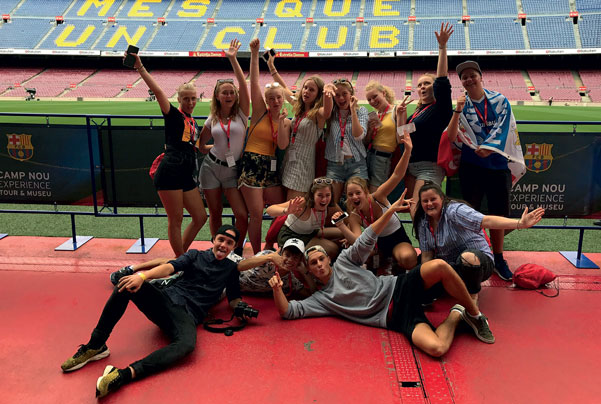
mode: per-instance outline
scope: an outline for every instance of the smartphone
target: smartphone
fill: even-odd
[[[349,216],[347,212],[342,212],[342,215],[335,219],[332,219],[331,223],[334,225],[335,225]]]
[[[130,68],[134,68],[135,62],[136,60],[134,56],[129,54],[136,54],[139,52],[139,48],[133,45],[129,45],[127,49],[127,54],[123,61],[123,65]]]
[[[276,53],[277,52],[273,49],[269,49],[264,53],[262,55],[262,59],[266,62],[268,62],[269,58],[269,54],[271,54],[271,56],[275,57]]]

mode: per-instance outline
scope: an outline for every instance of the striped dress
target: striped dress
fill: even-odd
[[[319,137],[320,130],[314,121],[304,118],[299,125],[294,144],[291,141],[286,152],[283,163],[282,183],[286,188],[302,192],[308,192],[315,177],[315,145]],[[290,150],[294,150],[296,155],[296,160],[290,161],[289,156]],[[293,120],[293,127],[296,122]]]

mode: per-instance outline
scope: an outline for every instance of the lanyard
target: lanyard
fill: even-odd
[[[378,112],[377,114],[380,121],[381,122],[382,122],[388,111],[390,107],[390,104],[388,104],[385,110],[381,113]],[[374,128],[370,142],[368,146],[368,148],[370,151],[373,146],[372,142],[376,135],[378,131],[378,128]]]
[[[437,250],[437,240],[436,233],[433,228],[433,227],[428,220],[428,226],[431,233],[433,237],[434,241],[434,255],[436,258]]]
[[[300,125],[301,121],[304,119],[307,114],[306,112],[301,116],[296,118],[296,119],[293,130],[292,135],[291,143],[294,144],[299,125]]]
[[[341,138],[340,145],[341,149],[343,148],[345,135],[346,128],[346,124],[348,120],[348,114],[344,122],[344,127],[342,123],[342,118],[340,112],[340,110],[338,114],[339,116],[339,125],[341,134]],[[349,110],[349,114],[350,116],[350,112]]]
[[[326,212],[322,212],[321,215],[321,222],[320,226],[322,233],[322,238],[324,229]],[[316,220],[319,222],[318,217],[317,219],[317,214],[315,209],[312,209],[314,215]]]
[[[436,102],[436,101],[432,103],[418,111],[414,111],[414,112],[410,119],[408,123],[410,123],[421,115],[428,109],[437,103]]]
[[[196,134],[196,124],[194,118],[188,115],[182,111],[181,107],[178,109],[183,116],[184,118],[184,124],[189,128],[190,136],[190,143],[194,145],[197,139],[195,138]]]
[[[479,110],[475,104],[474,103],[474,108],[480,121],[482,122],[482,125],[484,130],[488,135],[489,131],[489,130],[487,126],[487,118],[488,104],[487,99],[488,98],[484,97],[484,116],[482,116],[482,114]]]
[[[274,129],[272,118],[270,113],[268,113],[269,117],[269,121],[270,123],[272,140],[275,146],[277,143],[278,130],[273,131],[275,130]]]
[[[362,219],[362,221],[367,225],[364,227],[367,227],[373,223],[374,221],[373,208],[371,200],[368,195],[368,197],[370,217],[371,220],[369,222],[367,219],[363,214],[361,210],[359,208],[359,213]]]
[[[230,132],[231,118],[228,118],[227,127],[227,131],[221,119],[219,119],[219,124],[220,122],[221,127],[226,135],[227,139],[227,143],[228,151],[230,150]]]

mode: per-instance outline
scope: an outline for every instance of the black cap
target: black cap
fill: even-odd
[[[238,229],[232,225],[222,225],[217,231],[215,235],[216,236],[220,234],[232,238],[237,244],[240,234],[240,233]],[[226,231],[230,230],[234,232],[235,236],[234,236]]]
[[[480,67],[478,63],[474,61],[468,60],[457,65],[456,70],[457,73],[460,78],[463,71],[467,69],[473,69],[477,71],[482,75],[482,73]]]

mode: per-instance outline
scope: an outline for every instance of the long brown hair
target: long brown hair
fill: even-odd
[[[323,91],[325,84],[322,78],[316,75],[314,75],[305,79],[302,84],[301,89],[297,98],[297,102],[294,104],[293,111],[295,117],[300,117],[306,112],[307,114],[307,118],[314,121],[318,111],[323,105]],[[318,88],[317,95],[310,110],[305,112],[305,105],[302,99],[302,90],[307,82],[308,81],[313,81]]]
[[[322,189],[326,188],[330,188],[331,194],[332,195],[330,203],[329,202],[328,207],[335,207],[336,205],[333,195],[334,195],[333,185],[333,181],[329,184],[324,183],[326,182],[317,183],[318,180],[329,179],[326,177],[319,177],[314,179],[310,189],[306,194],[305,197],[306,208],[314,208],[314,196],[316,191]]]
[[[220,81],[218,80],[215,86],[213,94],[211,101],[210,113],[213,119],[213,123],[216,123],[220,118],[221,104],[217,97],[217,93],[218,94],[222,85],[226,84],[230,84],[233,86],[236,96],[236,100],[232,106],[228,118],[233,119],[235,118],[239,111],[239,91],[236,85],[231,81]]]

